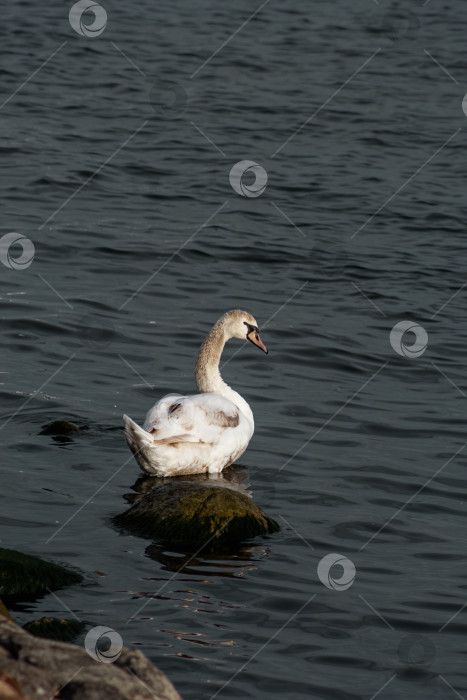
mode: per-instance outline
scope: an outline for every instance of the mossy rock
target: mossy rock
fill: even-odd
[[[79,573],[56,564],[45,561],[35,556],[25,554],[12,550],[0,548],[0,596],[7,598],[19,598],[28,600],[33,599],[45,593],[82,582],[83,578]]]
[[[251,498],[230,488],[212,486],[185,481],[175,483],[171,482],[154,488],[142,497],[124,513],[118,515],[113,518],[113,523],[131,533],[146,538],[159,538],[175,545],[186,545],[200,547],[204,545],[208,548],[228,544],[238,544],[247,539],[257,536],[278,531],[280,527],[273,519],[269,518]]]
[[[52,639],[65,642],[74,640],[86,627],[86,623],[76,620],[69,620],[52,617],[44,617],[37,620],[31,621],[23,625],[23,629],[37,637]]]

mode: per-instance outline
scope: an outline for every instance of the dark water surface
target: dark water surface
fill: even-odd
[[[126,646],[139,648],[166,672],[186,700],[205,698],[369,699],[467,697],[466,647],[467,585],[465,553],[467,484],[466,409],[466,118],[461,107],[467,84],[467,4],[459,2],[312,1],[228,2],[140,2],[136,4],[102,0],[109,24],[100,36],[82,37],[68,24],[68,3],[10,2],[3,8],[0,131],[3,194],[1,235],[16,231],[34,242],[35,260],[20,270],[1,263],[2,545],[72,564],[87,573],[87,583],[28,604],[16,619],[69,614],[118,630]],[[182,572],[183,553],[165,551],[156,543],[119,534],[110,524],[139,473],[122,437],[122,412],[140,421],[154,400],[170,391],[194,391],[193,367],[197,349],[209,327],[226,309],[244,307],[258,318],[269,357],[246,345],[225,368],[224,377],[249,400],[256,418],[256,433],[242,461],[253,496],[283,527],[279,534],[252,542],[234,557],[197,556]],[[232,165],[246,159],[265,168],[268,186],[258,198],[236,194],[228,181]],[[424,328],[429,344],[418,357],[402,357],[390,346],[390,329],[405,319]],[[349,559],[357,569],[354,583],[342,590],[325,587],[318,577],[317,564],[331,552]],[[88,427],[69,443],[39,434],[43,424],[65,417]],[[233,340],[224,355],[227,360],[240,346]],[[409,347],[415,337],[408,331],[401,340]],[[338,580],[343,570],[337,564],[330,572]]]

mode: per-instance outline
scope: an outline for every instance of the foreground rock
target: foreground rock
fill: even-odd
[[[21,691],[19,683],[13,678],[7,674],[0,673],[0,696],[1,700],[33,700],[29,697],[26,697]]]
[[[41,639],[32,636],[13,622],[0,615],[0,679],[15,690],[16,695],[4,695],[0,693],[0,697],[23,698],[34,700],[53,698],[60,700],[181,700],[180,696],[163,672],[156,668],[141,652],[125,649],[114,663],[103,663],[93,660],[83,648],[66,643]]]
[[[83,578],[80,574],[56,564],[41,560],[37,557],[12,550],[0,548],[0,596],[7,598],[19,598],[30,600],[50,591],[81,582]]]
[[[179,481],[157,486],[140,498],[129,510],[113,518],[114,524],[136,535],[148,538],[160,538],[172,544],[195,546],[210,546],[238,544],[247,539],[280,530],[278,524],[266,515],[250,497],[231,489],[186,481]]]

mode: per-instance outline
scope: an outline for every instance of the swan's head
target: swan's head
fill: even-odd
[[[261,349],[267,354],[268,350],[260,338],[258,330],[258,325],[254,317],[247,312],[240,310],[231,310],[225,314],[222,320],[224,323],[227,335],[231,338],[236,338],[244,340],[248,340]]]

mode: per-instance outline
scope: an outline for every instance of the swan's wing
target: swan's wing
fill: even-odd
[[[216,442],[227,428],[235,428],[240,424],[241,416],[238,407],[228,399],[217,394],[208,393],[189,396],[184,396],[176,394],[169,395],[160,400],[147,414],[143,429],[153,436],[154,441],[164,440],[167,438],[176,436],[192,442],[195,438],[199,441],[212,444]]]
[[[240,420],[240,412],[237,406],[230,400],[218,394],[212,393],[206,393],[187,397],[200,414],[200,418],[204,419],[210,426],[217,426],[222,428],[233,427],[238,427]]]

